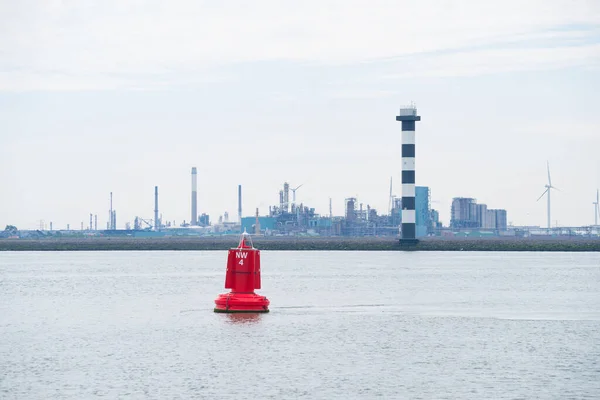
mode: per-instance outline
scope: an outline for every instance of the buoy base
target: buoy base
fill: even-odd
[[[261,296],[254,293],[232,293],[220,294],[215,301],[215,305],[214,312],[221,313],[265,313],[269,312],[268,305],[269,307],[270,301],[265,296]]]
[[[241,313],[248,313],[252,314],[261,313],[270,313],[269,309],[263,310],[230,310],[232,309],[226,310],[224,309],[214,308],[214,312],[217,313],[230,313],[228,314],[236,313],[240,314]]]

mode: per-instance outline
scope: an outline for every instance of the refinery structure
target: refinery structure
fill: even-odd
[[[147,219],[136,216],[132,222],[126,222],[123,229],[117,229],[117,213],[113,203],[113,192],[108,195],[108,221],[105,229],[98,229],[98,218],[96,214],[89,213],[89,223],[81,221],[80,227],[55,230],[52,222],[48,226],[41,220],[39,230],[23,232],[23,235],[43,236],[61,234],[100,236],[126,236],[141,237],[191,235],[199,236],[236,235],[244,231],[255,235],[278,236],[389,236],[398,237],[401,243],[414,243],[420,238],[430,236],[468,236],[472,237],[495,236],[563,235],[568,234],[600,235],[598,220],[600,216],[600,194],[596,193],[594,208],[595,225],[581,228],[550,228],[530,227],[514,227],[508,222],[506,209],[489,208],[470,197],[455,197],[452,201],[449,226],[443,226],[439,218],[439,211],[431,207],[431,189],[427,186],[417,186],[415,153],[416,136],[415,132],[416,122],[421,120],[414,105],[402,107],[395,119],[401,123],[401,196],[394,196],[391,178],[387,210],[377,210],[354,196],[345,198],[343,215],[334,216],[332,212],[333,199],[329,198],[329,210],[325,213],[319,213],[309,204],[297,201],[296,193],[304,184],[294,185],[284,181],[278,193],[272,193],[272,205],[262,210],[255,207],[243,208],[242,185],[237,185],[237,218],[231,219],[229,213],[225,212],[214,221],[207,214],[198,211],[203,207],[198,205],[197,181],[198,169],[191,167],[191,185],[190,220],[181,222],[165,220],[159,210],[159,186],[154,186],[154,219]],[[548,165],[548,183],[543,194],[548,196],[548,218],[550,221],[550,189],[554,189],[550,180],[550,171]],[[243,217],[243,210],[249,210]]]
[[[383,213],[362,202],[356,197],[344,198],[344,215],[334,216],[332,212],[332,199],[329,199],[329,212],[324,215],[317,213],[315,208],[296,200],[296,192],[302,185],[292,186],[287,181],[283,183],[279,192],[273,194],[273,204],[262,212],[257,207],[249,216],[242,216],[242,185],[237,185],[238,216],[233,221],[227,212],[217,217],[216,221],[212,221],[206,213],[201,213],[197,210],[195,177],[196,169],[194,167],[192,183],[191,220],[180,222],[165,220],[159,210],[159,186],[154,186],[154,219],[148,219],[138,216],[134,218],[133,225],[129,222],[124,223],[124,229],[117,229],[116,211],[113,207],[113,193],[109,198],[109,221],[105,229],[98,229],[96,216],[91,215],[89,224],[81,222],[79,229],[54,230],[51,223],[49,233],[81,233],[88,235],[151,237],[189,235],[205,236],[210,235],[236,235],[245,231],[251,234],[260,235],[351,236],[401,236],[404,216],[403,198],[393,195],[390,187],[389,209]],[[430,188],[417,185],[413,201],[415,214],[414,221],[416,237],[433,236],[441,228],[438,212],[430,207]],[[46,227],[41,225],[38,232],[47,231]]]
[[[98,229],[98,215],[89,214],[89,224],[82,222],[76,229],[54,230],[51,221],[48,228],[41,220],[40,229],[36,231],[38,235],[79,234],[94,236],[123,236],[144,237],[237,235],[245,231],[253,235],[276,236],[346,236],[353,237],[380,236],[397,237],[402,241],[408,240],[402,234],[408,224],[412,225],[408,241],[426,237],[471,237],[556,235],[600,235],[600,228],[597,223],[600,216],[600,194],[596,193],[596,200],[593,204],[595,224],[588,227],[568,228],[514,227],[509,223],[506,209],[491,208],[471,197],[456,197],[452,199],[449,226],[441,224],[438,211],[431,206],[431,190],[428,186],[416,186],[407,189],[406,179],[402,185],[402,196],[394,196],[391,178],[388,205],[388,209],[381,212],[354,196],[343,199],[344,209],[343,215],[333,215],[331,197],[328,212],[324,214],[318,213],[314,207],[297,200],[296,192],[304,185],[292,185],[287,182],[282,183],[280,190],[272,195],[272,205],[262,210],[254,207],[243,216],[242,185],[237,185],[237,218],[232,219],[227,211],[217,217],[215,221],[211,220],[208,214],[199,212],[197,202],[196,168],[192,168],[190,222],[164,220],[159,210],[159,187],[154,186],[154,219],[135,217],[133,224],[126,222],[123,229],[117,229],[117,213],[113,206],[113,192],[109,193],[109,208],[106,229]]]

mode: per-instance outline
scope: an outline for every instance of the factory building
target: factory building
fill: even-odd
[[[496,226],[496,230],[501,231],[506,231],[507,229],[507,214],[506,210],[502,209],[496,209],[492,210],[488,210],[494,213],[494,218]]]
[[[430,194],[429,187],[418,186],[415,188],[415,192],[416,232],[416,237],[422,237],[427,236],[427,234],[431,232],[431,221],[430,198]]]
[[[250,217],[242,217],[241,226],[241,230],[250,233],[256,233],[256,224],[258,220],[259,228],[260,232],[263,233],[275,230],[277,223],[277,219],[269,216],[254,216]]]
[[[481,226],[484,229],[495,230],[497,225],[496,224],[496,213],[492,210],[486,210],[486,214],[484,214],[484,219]]]
[[[451,209],[451,216],[450,227],[459,229],[464,228],[476,228],[480,225],[477,220],[477,206],[475,198],[468,198],[458,197],[453,199]]]
[[[478,227],[487,228],[486,224],[487,216],[488,212],[486,204],[476,204],[476,218],[478,225]],[[492,228],[490,229],[494,229],[496,228]]]
[[[356,210],[356,198],[351,197],[353,198],[349,198],[345,199],[345,214],[346,222],[352,223],[353,222],[357,219]]]
[[[503,209],[488,209],[486,204],[477,204],[476,199],[470,198],[457,197],[453,199],[451,209],[451,216],[450,227],[453,229],[467,229],[465,230],[479,229],[501,231],[507,230],[507,212]]]

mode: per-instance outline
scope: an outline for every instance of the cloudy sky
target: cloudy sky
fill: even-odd
[[[546,225],[546,202],[537,200],[547,182],[546,161],[550,163],[553,184],[561,190],[552,193],[552,224],[576,226],[593,224],[595,192],[600,183],[600,2],[596,0],[410,1],[126,1],[25,0],[0,2],[0,225],[13,224],[22,229],[38,227],[41,219],[55,228],[76,227],[97,213],[100,227],[106,225],[111,190],[120,228],[137,216],[152,219],[154,185],[160,186],[160,211],[165,220],[190,221],[190,167],[198,167],[199,209],[216,220],[224,211],[237,215],[237,184],[243,184],[244,215],[252,215],[257,206],[263,215],[276,202],[283,182],[302,186],[296,198],[326,215],[332,197],[334,214],[342,215],[346,196],[387,213],[390,176],[394,181],[394,193],[400,195],[400,124],[394,120],[401,105],[414,101],[423,120],[417,126],[417,185],[430,186],[433,204],[447,225],[452,197],[473,197],[492,208],[506,208],[509,221],[517,225]]]

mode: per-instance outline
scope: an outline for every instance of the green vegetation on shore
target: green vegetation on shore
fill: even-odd
[[[363,237],[319,237],[315,238],[297,237],[261,237],[253,237],[255,247],[264,250],[323,250],[338,251],[343,250],[366,251],[397,251],[401,250],[418,251],[577,251],[600,252],[600,238],[584,238],[580,237],[562,238],[488,238],[482,239],[450,238],[426,238],[413,247],[401,246],[397,238]],[[138,251],[161,250],[225,250],[237,245],[238,237],[179,237],[145,238],[106,237],[98,238],[55,238],[33,239],[0,239],[0,251]]]

